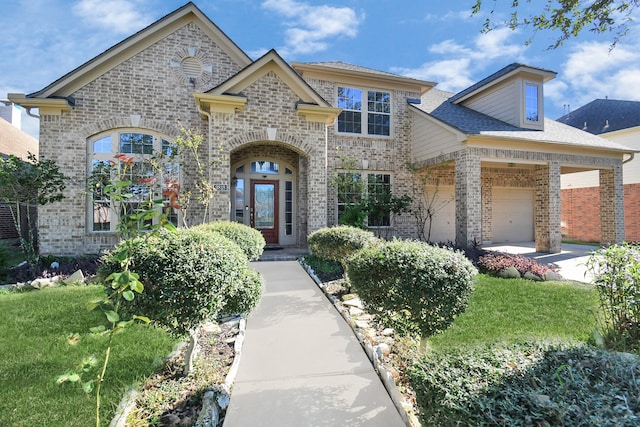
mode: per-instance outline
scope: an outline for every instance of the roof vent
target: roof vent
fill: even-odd
[[[197,58],[192,56],[188,56],[183,59],[180,64],[181,69],[185,76],[192,78],[198,78],[202,74],[203,68],[201,61]]]

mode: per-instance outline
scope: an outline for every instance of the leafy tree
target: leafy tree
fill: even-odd
[[[494,0],[490,2],[477,0],[472,8],[472,15],[479,14],[483,5],[491,2],[491,9],[484,23],[483,32],[487,32],[499,27],[505,26],[513,30],[522,27],[531,27],[534,32],[551,30],[561,32],[555,42],[548,47],[554,49],[562,45],[565,41],[578,36],[585,28],[597,34],[606,33],[613,33],[612,48],[616,45],[618,41],[628,33],[629,29],[628,25],[633,19],[631,15],[634,10],[640,6],[640,0],[600,0],[596,1],[562,0],[547,0],[541,10],[529,13],[523,11],[531,1],[512,0],[510,6],[512,10],[508,19],[501,21],[494,15],[498,1]],[[530,44],[534,35],[525,42]],[[536,8],[540,7],[537,3]]]
[[[38,264],[38,254],[36,242],[35,226],[30,211],[39,205],[43,205],[62,200],[65,187],[65,177],[53,160],[38,160],[34,154],[29,153],[27,162],[13,155],[6,158],[0,158],[0,199],[10,206],[13,221],[20,238],[21,248],[32,270]],[[27,230],[23,230],[22,225],[26,223]]]

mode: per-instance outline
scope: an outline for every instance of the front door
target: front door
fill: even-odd
[[[278,181],[268,180],[251,180],[251,203],[250,222],[252,227],[260,231],[268,244],[278,244]]]

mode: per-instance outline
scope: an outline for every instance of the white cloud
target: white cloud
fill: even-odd
[[[284,24],[289,27],[285,32],[285,46],[279,49],[283,55],[292,54],[306,54],[328,50],[332,39],[342,37],[353,37],[357,35],[358,27],[363,18],[358,16],[353,9],[345,7],[336,7],[323,5],[317,6],[291,0],[267,0],[261,4],[266,9],[281,15],[289,20]]]
[[[132,34],[141,29],[153,21],[153,17],[147,16],[140,12],[140,3],[124,0],[81,0],[73,8],[74,12],[82,18],[87,20],[88,22],[121,34]]]
[[[520,43],[510,42],[517,33],[513,31],[498,29],[485,34],[479,34],[467,45],[455,40],[449,39],[429,46],[429,52],[440,56],[445,59],[430,61],[423,64],[416,68],[404,68],[396,67],[391,71],[399,74],[415,78],[438,82],[438,88],[449,91],[456,92],[466,88],[485,76],[476,74],[498,61],[508,58],[500,67],[523,55],[526,48]]]
[[[471,75],[470,58],[461,58],[459,59],[445,60],[428,62],[423,64],[419,67],[415,69],[395,67],[391,71],[398,74],[418,79],[437,82],[439,89],[453,92],[457,92],[473,84],[474,80]]]
[[[636,43],[632,38],[626,38],[611,51],[609,41],[580,43],[572,49],[563,65],[563,69],[558,78],[564,86],[564,103],[571,104],[571,108],[575,109],[597,98],[607,98],[626,100],[640,100],[640,58],[636,53],[640,47],[640,43]],[[640,31],[640,27],[634,27],[633,31]]]

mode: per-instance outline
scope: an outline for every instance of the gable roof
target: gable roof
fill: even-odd
[[[14,155],[23,159],[26,160],[29,152],[37,156],[38,154],[39,144],[37,140],[28,134],[22,131],[4,119],[0,119],[0,155]]]
[[[245,88],[257,80],[269,71],[275,72],[300,98],[303,103],[312,104],[330,107],[331,105],[325,100],[277,53],[275,49],[271,50],[219,85],[207,92],[215,95],[234,94],[238,94]]]
[[[608,99],[595,99],[589,103],[557,119],[557,121],[596,135],[640,126],[640,102]]]
[[[449,97],[450,93],[433,89],[422,96],[420,104],[412,104],[412,107],[428,114],[443,124],[453,128],[469,136],[474,135],[505,139],[590,148],[616,151],[626,153],[630,153],[636,151],[617,143],[588,133],[545,117],[544,130],[532,130],[518,127],[453,102],[452,99],[460,99],[455,96]]]
[[[282,58],[275,50],[271,49],[270,51],[216,87],[205,93],[193,93],[201,115],[206,115],[206,111],[231,112],[244,108],[247,98],[242,94],[243,90],[270,72],[274,73],[300,98],[295,107],[300,115],[311,121],[317,121],[332,124],[342,110],[332,106],[320,95],[290,66]]]
[[[40,98],[67,97],[76,90],[105,72],[146,48],[165,36],[190,22],[194,22],[228,53],[241,66],[245,66],[251,63],[251,58],[243,51],[191,1],[183,6],[158,20],[68,73],[44,88],[27,96],[27,98]]]
[[[532,74],[540,76],[543,82],[553,79],[557,73],[544,69],[530,66],[519,63],[511,63],[494,73],[471,86],[454,95],[450,100],[450,102],[456,103],[460,102],[501,82],[520,73]]]

